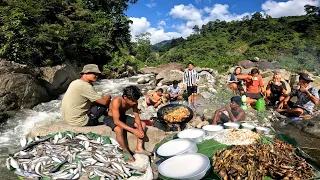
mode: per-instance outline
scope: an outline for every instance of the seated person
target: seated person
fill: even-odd
[[[140,119],[139,115],[138,104],[138,100],[142,95],[139,88],[135,86],[129,86],[123,89],[123,96],[118,96],[114,98],[111,102],[110,107],[108,114],[104,119],[105,124],[111,128],[116,134],[116,138],[122,149],[128,153],[130,157],[128,162],[133,162],[135,160],[131,153],[127,144],[127,139],[125,140],[124,132],[129,131],[137,137],[137,145],[134,153],[142,153],[147,155],[151,155],[153,154],[143,149],[143,139],[145,135],[145,128],[146,124]],[[134,118],[130,116],[126,115],[126,112],[130,109],[132,109],[134,114]]]
[[[283,100],[284,99],[287,92],[287,90],[285,82],[281,81],[281,77],[280,72],[275,72],[272,80],[270,80],[266,88],[266,104],[273,105],[275,105],[277,101],[279,102]]]
[[[262,78],[259,74],[260,74],[259,70],[255,68],[253,69],[252,69],[250,74],[240,75],[236,75],[236,78],[239,79],[243,79],[246,83],[246,91],[247,102],[245,102],[249,105],[256,102],[258,99],[263,98],[263,95],[265,95],[264,86]]]
[[[107,94],[103,97],[96,92],[92,84],[93,82],[97,81],[98,76],[101,72],[96,64],[88,64],[83,67],[80,79],[74,80],[69,86],[64,96],[63,97],[61,107],[62,119],[69,124],[75,126],[95,126],[100,124],[98,120],[101,116],[106,114],[111,100],[111,95]]]
[[[242,79],[238,79],[237,80],[236,75],[241,75],[241,71],[242,71],[241,67],[236,67],[233,74],[231,74],[231,79],[230,77],[229,83],[228,85],[231,90],[232,90],[234,94],[237,94],[237,90],[239,90],[240,95],[244,94],[244,90],[242,86],[243,81]]]
[[[157,91],[153,92],[150,93],[146,95],[146,104],[149,106],[154,106],[152,107],[156,108],[162,103],[160,102],[165,103],[165,101],[163,95],[163,89],[161,88],[160,87]]]
[[[290,117],[311,116],[313,113],[313,107],[319,103],[319,98],[318,89],[315,88],[310,85],[310,82],[313,82],[309,75],[304,73],[300,73],[299,80],[299,82],[300,88],[294,90],[286,97],[280,102],[278,108],[278,112],[282,113],[286,113]],[[293,103],[289,100],[296,95],[298,99],[296,103]]]
[[[215,114],[213,118],[213,123],[211,124],[216,125],[217,123],[222,124],[228,122],[232,122],[243,121],[245,117],[245,113],[243,109],[241,107],[242,103],[241,98],[240,96],[235,96],[230,99],[231,101],[231,102],[230,106],[229,106],[216,110]]]
[[[166,94],[165,96],[168,102],[169,104],[170,102],[171,101],[181,100],[183,98],[181,93],[182,89],[178,86],[178,81],[174,80],[172,86],[171,84],[167,90],[166,89]]]

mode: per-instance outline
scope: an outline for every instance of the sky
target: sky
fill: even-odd
[[[192,29],[196,24],[201,28],[202,25],[217,19],[228,21],[236,20],[240,20],[243,16],[248,15],[250,16],[256,12],[265,13],[273,17],[304,15],[304,6],[308,4],[316,6],[320,6],[320,0],[138,0],[137,4],[131,4],[126,14],[133,22],[130,26],[131,33],[133,42],[136,35],[148,32],[151,34],[151,43],[154,44],[162,41],[180,37],[186,38],[193,33]]]

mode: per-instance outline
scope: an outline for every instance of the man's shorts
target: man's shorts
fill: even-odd
[[[197,86],[187,86],[187,90],[188,96],[192,95],[193,93],[197,93]]]
[[[310,112],[304,108],[303,107],[294,105],[295,104],[291,101],[287,101],[289,102],[287,103],[290,108],[298,108],[303,109],[303,114],[301,115],[311,115],[314,113]]]
[[[95,126],[100,125],[102,124],[98,121],[99,119],[102,115],[106,115],[107,113],[107,109],[105,105],[97,104],[93,106],[92,106],[88,112],[87,114],[88,118],[88,123],[84,126]]]
[[[262,98],[262,95],[259,93],[246,93],[246,96],[251,98],[254,99],[258,100],[258,99]]]
[[[122,115],[124,116],[120,116],[120,121],[121,121],[127,125],[128,126],[132,128],[137,128],[134,126],[135,122],[135,118],[132,117],[127,115]],[[104,119],[105,124],[111,128],[113,131],[114,129],[117,125],[115,124],[112,116],[107,115]]]

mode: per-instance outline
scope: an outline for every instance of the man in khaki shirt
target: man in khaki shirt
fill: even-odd
[[[64,121],[71,125],[78,126],[94,126],[99,125],[98,119],[103,115],[107,113],[107,109],[109,106],[112,97],[108,94],[102,97],[96,92],[91,83],[95,82],[99,74],[101,73],[97,65],[93,64],[89,64],[84,66],[81,72],[81,78],[73,81],[69,86],[63,98],[62,103],[62,117]]]

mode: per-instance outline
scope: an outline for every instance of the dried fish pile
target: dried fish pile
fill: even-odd
[[[254,180],[263,179],[265,175],[274,179],[282,179],[286,180],[293,179],[306,179],[310,178],[314,175],[312,166],[307,163],[304,159],[296,155],[294,152],[295,149],[290,145],[279,140],[275,140],[274,145],[270,144],[258,144],[243,146],[234,146],[231,150],[217,151],[213,158],[213,168],[214,172],[218,173],[221,178],[225,180],[230,179],[239,179]]]
[[[15,153],[14,155],[7,158],[6,165],[9,170],[14,170],[16,174],[25,177],[34,178],[45,177],[53,179],[79,179],[84,172],[91,178],[98,176],[102,179],[124,179],[129,177],[133,174],[142,174],[144,170],[138,169],[129,165],[124,161],[124,157],[119,145],[110,144],[106,144],[103,138],[99,137],[94,139],[89,136],[80,134],[76,136],[73,134],[67,134],[63,137],[61,133],[57,133],[54,137],[38,139],[30,139],[28,140],[24,138],[20,141],[22,147],[20,152]]]
[[[207,138],[205,139],[213,139],[223,144],[230,145],[247,145],[255,143],[260,139],[260,137],[257,133],[250,131],[252,130],[244,129],[238,129],[240,130],[232,129],[224,129],[223,131],[217,132],[213,135],[205,137]]]

